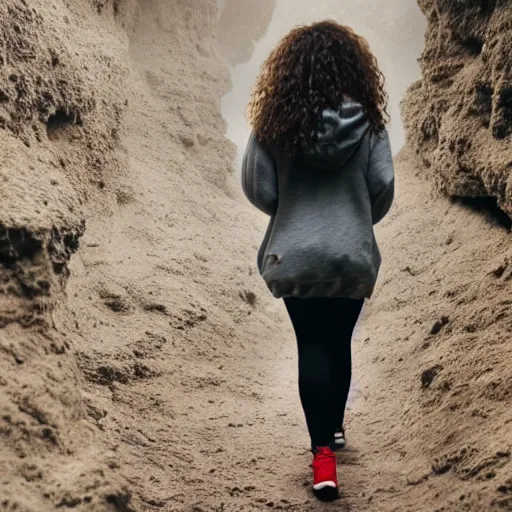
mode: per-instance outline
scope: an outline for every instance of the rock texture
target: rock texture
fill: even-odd
[[[507,0],[419,0],[419,4],[428,21],[425,48],[420,62],[424,78],[411,87],[403,106],[403,114],[409,141],[428,168],[428,173],[434,180],[439,189],[452,196],[469,197],[489,197],[496,201],[501,209],[512,215],[512,4]]]
[[[511,290],[512,280],[512,251],[509,232],[489,212],[475,212],[469,207],[452,203],[450,199],[432,193],[431,184],[422,176],[429,171],[408,147],[395,160],[397,175],[397,196],[392,212],[379,228],[378,237],[384,257],[379,289],[370,306],[355,345],[356,376],[363,397],[354,404],[351,427],[357,437],[361,460],[370,470],[376,462],[368,452],[372,439],[379,438],[382,442],[376,449],[380,461],[378,475],[371,475],[361,484],[366,495],[367,507],[361,501],[357,510],[414,512],[503,511],[512,508],[512,432],[512,376],[507,362],[511,356],[512,316]]]
[[[39,8],[37,3],[6,1],[0,7],[2,34],[0,41],[0,122],[2,151],[0,157],[0,181],[2,185],[2,200],[0,204],[0,327],[14,321],[24,325],[49,322],[49,316],[63,289],[67,275],[68,259],[77,249],[86,225],[81,206],[95,190],[104,187],[104,176],[109,167],[116,166],[113,151],[117,144],[120,121],[124,106],[116,91],[122,87],[125,71],[121,57],[96,45],[87,25],[78,29],[73,21],[85,8],[76,6],[66,9],[57,4],[53,10]]]
[[[56,317],[66,310],[66,290],[71,256],[77,252],[86,227],[86,203],[97,195],[105,196],[108,178],[118,173],[125,159],[117,153],[122,115],[126,107],[123,90],[127,73],[127,39],[115,21],[116,11],[112,3],[6,0],[0,4],[0,179],[3,188],[0,206],[0,411],[0,510],[7,511],[51,510],[82,505],[91,510],[126,510],[131,494],[117,477],[109,453],[100,449],[89,424],[81,392],[81,378],[72,355],[70,333],[56,326]],[[89,490],[79,499],[73,493],[76,488]],[[107,9],[111,24],[99,17]],[[119,15],[123,2],[115,2]]]

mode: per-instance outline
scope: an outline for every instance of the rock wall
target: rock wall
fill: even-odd
[[[125,2],[8,0],[0,5],[0,178],[3,187],[0,208],[0,430],[0,510],[53,510],[58,507],[82,507],[92,510],[126,510],[130,495],[114,471],[110,457],[98,447],[96,434],[89,425],[81,391],[81,379],[72,354],[69,332],[55,326],[55,315],[67,308],[66,290],[71,256],[77,252],[86,227],[86,204],[96,196],[109,196],[105,182],[120,171],[126,159],[119,152],[119,132],[126,104],[123,92],[128,69],[127,54],[128,40],[117,19],[124,14]],[[72,494],[77,488],[84,491],[80,498]]]
[[[120,91],[127,68],[120,51],[125,45],[115,27],[111,36],[103,25],[98,35],[111,44],[109,52],[96,42],[91,31],[91,15],[85,16],[85,24],[79,27],[76,20],[88,7],[75,2],[68,8],[57,1],[53,9],[37,2],[7,2],[0,6],[2,33],[0,41],[0,133],[2,148],[0,159],[0,178],[3,195],[0,205],[0,328],[14,321],[26,326],[35,323],[49,324],[51,311],[61,295],[67,276],[67,261],[76,250],[85,228],[82,206],[88,197],[104,186],[104,175],[118,165],[113,153],[118,141],[118,132],[124,105]]]
[[[229,88],[229,75],[216,54],[217,8],[213,0],[167,2],[158,0],[7,0],[0,5],[0,178],[2,185],[0,219],[0,510],[43,511],[66,507],[82,510],[133,510],[133,495],[141,490],[126,480],[132,463],[115,446],[130,444],[127,440],[107,440],[101,421],[113,408],[111,396],[116,386],[142,383],[159,374],[140,361],[142,352],[129,347],[122,354],[123,365],[111,362],[102,345],[114,346],[122,326],[131,326],[125,337],[127,344],[148,338],[154,316],[161,314],[163,336],[154,335],[150,340],[174,338],[199,324],[210,325],[199,305],[209,305],[209,290],[230,294],[223,303],[235,315],[254,311],[222,270],[222,282],[213,284],[195,265],[205,265],[208,249],[201,241],[210,222],[209,236],[249,217],[232,198],[238,192],[230,181],[234,148],[224,137],[225,125],[218,104],[220,95]],[[160,246],[158,240],[177,244],[162,251],[160,273],[172,281],[161,294],[172,297],[182,316],[170,326],[165,307],[145,299],[139,302],[131,295],[136,287],[142,296],[148,295],[144,282],[150,248]],[[135,270],[127,265],[122,276],[112,277],[128,247],[135,251],[133,259],[141,265]],[[234,264],[245,270],[253,262],[249,252],[222,266],[229,275],[237,275]],[[179,250],[187,253],[174,278],[165,261],[179,256]],[[219,246],[219,260],[237,248],[228,234]],[[221,344],[234,324],[227,318],[215,328]],[[128,231],[127,240],[113,252],[115,261],[108,260],[117,232]],[[158,157],[149,168],[143,166],[149,155]],[[135,236],[145,214],[141,240]],[[103,410],[101,390],[109,397]],[[162,239],[162,229],[176,228]],[[183,222],[190,233],[183,239]],[[133,402],[125,410],[129,415],[135,406]],[[243,243],[250,252],[253,241]],[[241,275],[234,282],[243,287]],[[152,226],[155,215],[163,216]]]
[[[419,4],[428,21],[425,49],[420,61],[423,78],[411,86],[403,105],[403,115],[409,142],[428,168],[428,173],[439,189],[452,196],[493,198],[503,210],[512,216],[512,4],[507,0],[419,0]]]

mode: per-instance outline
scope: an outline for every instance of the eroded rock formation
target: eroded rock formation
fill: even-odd
[[[512,215],[512,4],[507,0],[419,0],[419,4],[428,21],[425,49],[420,60],[423,78],[412,86],[403,105],[404,120],[409,142],[423,160],[439,189],[453,196],[494,198],[502,209]]]

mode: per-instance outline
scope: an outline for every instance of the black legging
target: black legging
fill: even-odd
[[[299,360],[299,390],[313,449],[318,446],[329,446],[333,441],[335,429],[342,425],[351,381],[351,340],[354,328],[362,309],[364,301],[341,298],[315,298],[311,299],[285,298],[284,300],[294,328],[297,340]]]

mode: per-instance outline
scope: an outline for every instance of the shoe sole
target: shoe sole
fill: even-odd
[[[333,501],[339,499],[339,492],[337,487],[333,487],[327,484],[326,486],[316,490],[313,486],[313,492],[316,498],[322,501],[328,502]]]

